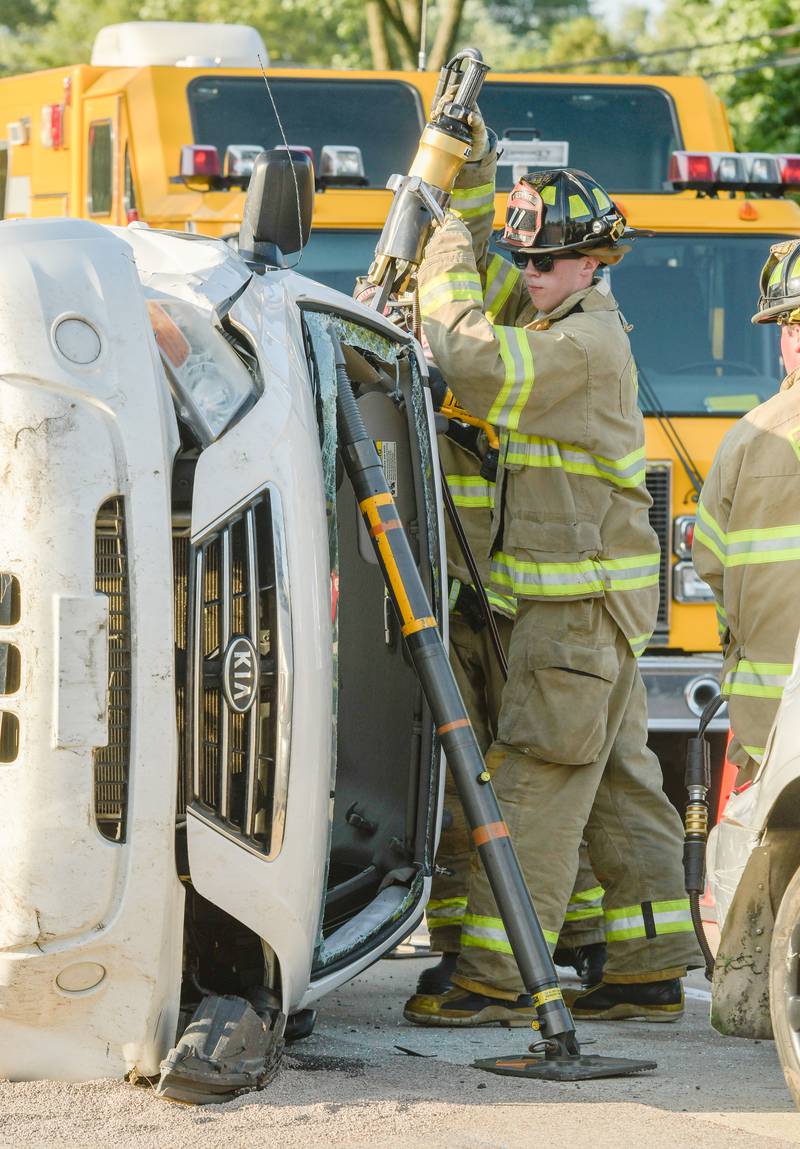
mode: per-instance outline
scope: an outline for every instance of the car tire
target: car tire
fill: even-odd
[[[769,974],[770,1010],[776,1047],[787,1085],[796,1105],[800,1109],[800,868],[794,874],[785,891],[776,916],[770,953]]]

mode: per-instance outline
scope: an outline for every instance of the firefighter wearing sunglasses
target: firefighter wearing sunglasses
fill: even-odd
[[[497,426],[502,439],[491,540],[491,587],[518,600],[496,739],[487,754],[495,786],[548,939],[554,946],[573,888],[583,836],[603,895],[608,957],[602,982],[569,998],[575,1018],[676,1020],[683,1012],[682,978],[689,967],[702,965],[683,885],[681,821],[663,792],[659,762],[647,747],[646,695],[636,662],[654,629],[658,601],[659,545],[648,518],[643,421],[637,402],[637,374],[623,319],[599,267],[622,260],[625,220],[603,188],[583,172],[564,169],[536,172],[521,178],[509,197],[502,247],[514,262],[488,255],[493,220],[496,144],[478,113],[473,118],[473,157],[460,174],[446,221],[431,237],[419,273],[419,297],[425,334],[448,386],[465,409]],[[405,1017],[426,1025],[527,1024],[537,1015],[522,986],[507,936],[481,867],[473,865],[452,989],[442,994],[417,994],[406,1004]]]

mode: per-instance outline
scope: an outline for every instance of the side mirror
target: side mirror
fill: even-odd
[[[314,171],[310,158],[302,152],[283,149],[264,151],[254,160],[239,235],[239,254],[248,262],[263,266],[284,267],[286,254],[301,250],[306,244],[310,235],[314,200]]]

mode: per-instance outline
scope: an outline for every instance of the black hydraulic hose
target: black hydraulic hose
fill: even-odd
[[[564,1002],[554,964],[470,722],[420,576],[374,444],[366,430],[353,391],[339,340],[335,342],[339,434],[341,455],[380,566],[410,656],[425,695],[480,858],[486,872],[522,980],[535,1005],[548,1057],[580,1056],[572,1017]]]
[[[444,505],[470,576],[493,647],[504,681],[508,676],[508,665],[493,612],[487,596],[473,552],[466,535],[446,479],[443,467],[439,464]]]
[[[724,698],[720,693],[705,708],[700,719],[697,736],[687,741],[685,784],[689,797],[684,818],[684,847],[683,856],[685,887],[689,899],[692,922],[705,962],[705,975],[708,980],[712,980],[715,962],[704,930],[699,902],[705,889],[706,875],[705,857],[708,833],[708,794],[711,786],[710,769],[710,749],[705,731],[714,716],[724,703]]]

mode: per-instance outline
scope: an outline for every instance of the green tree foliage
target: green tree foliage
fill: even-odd
[[[685,54],[667,56],[649,61],[650,69],[705,75],[727,105],[737,146],[742,149],[800,151],[800,27],[795,33],[774,35],[784,29],[800,26],[800,10],[795,0],[669,0],[658,25],[655,47],[710,45]]]

